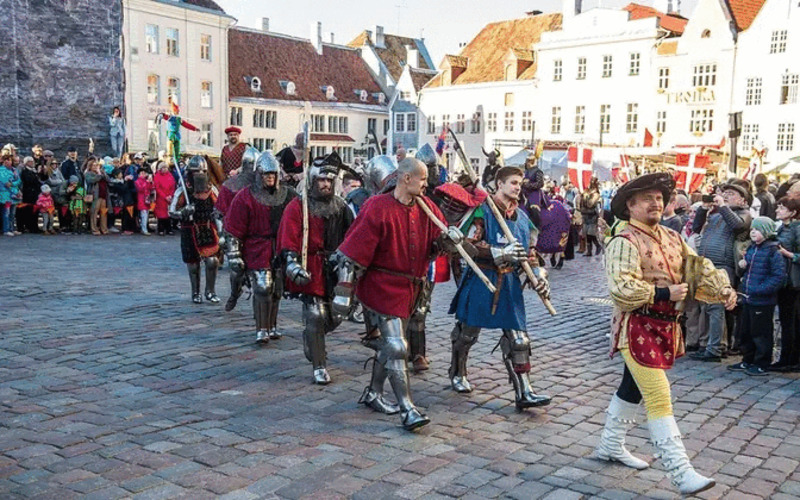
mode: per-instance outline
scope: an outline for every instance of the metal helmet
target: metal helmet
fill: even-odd
[[[365,188],[372,194],[377,194],[381,193],[388,183],[391,177],[393,177],[398,167],[393,157],[386,155],[380,155],[372,158],[368,163],[365,169],[364,179],[365,181]]]
[[[338,175],[340,165],[342,164],[341,159],[335,151],[326,156],[317,158],[312,162],[312,166],[309,170],[309,176],[312,182],[313,181],[318,178],[324,178],[332,181],[336,179]]]
[[[198,155],[194,155],[189,161],[186,168],[188,171],[195,172],[205,172],[209,169],[205,157]]]
[[[255,163],[255,169],[256,173],[262,175],[272,173],[279,175],[280,170],[280,166],[277,159],[271,151],[262,152]]]
[[[430,168],[436,166],[438,163],[438,159],[436,153],[430,144],[426,143],[415,153],[415,158],[421,161]]]
[[[250,171],[254,171],[256,163],[258,159],[260,154],[258,150],[252,146],[248,146],[244,152],[242,157],[241,164],[241,172]]]

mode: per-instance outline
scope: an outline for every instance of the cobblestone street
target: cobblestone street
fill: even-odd
[[[470,359],[473,394],[461,395],[450,390],[447,374],[452,318],[446,314],[454,286],[437,286],[427,328],[431,370],[411,377],[415,401],[433,420],[416,434],[402,430],[398,417],[377,414],[356,403],[369,378],[368,350],[358,342],[360,325],[346,322],[328,337],[329,370],[334,382],[325,387],[311,385],[311,367],[302,353],[300,303],[284,301],[278,326],[286,336],[263,347],[255,344],[250,304],[242,300],[233,313],[224,313],[221,305],[192,305],[177,237],[24,236],[0,239],[4,259],[0,314],[0,498],[238,498],[553,498],[678,498],[659,464],[642,472],[592,459],[609,400],[621,378],[621,358],[607,358],[610,309],[600,258],[578,257],[550,275],[557,316],[550,318],[534,293],[528,295],[528,324],[534,344],[534,389],[555,397],[552,406],[518,413],[500,357],[497,331],[484,331]],[[797,375],[774,374],[760,379],[725,370],[724,364],[699,362],[683,358],[670,373],[676,415],[695,468],[718,481],[702,498],[798,498],[800,494],[800,382]],[[640,423],[628,436],[629,450],[652,461],[652,451],[641,408]],[[217,291],[224,300],[228,294],[228,271],[221,271]]]

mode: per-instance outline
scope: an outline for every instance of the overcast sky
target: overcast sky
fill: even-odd
[[[216,0],[228,13],[238,19],[238,25],[253,28],[260,28],[262,17],[269,17],[271,31],[309,38],[311,22],[321,21],[325,41],[330,41],[330,33],[334,32],[336,43],[346,44],[364,29],[374,29],[374,25],[382,25],[387,33],[396,34],[417,38],[424,37],[428,49],[437,67],[445,53],[459,53],[459,44],[469,42],[485,24],[495,21],[523,17],[527,11],[540,10],[547,12],[560,11],[562,2],[558,0],[330,0],[296,0],[289,2],[281,2],[258,0]],[[601,4],[605,7],[624,7],[631,0],[604,0]],[[687,17],[697,0],[682,0],[682,14]],[[585,0],[584,9],[597,6],[600,0]],[[666,0],[638,0],[641,4],[649,5]]]

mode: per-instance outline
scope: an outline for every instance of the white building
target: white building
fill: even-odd
[[[156,126],[155,118],[158,113],[169,111],[168,96],[173,96],[180,106],[183,119],[200,128],[200,132],[182,131],[182,150],[187,151],[205,151],[218,153],[223,144],[223,131],[227,116],[228,76],[228,29],[236,20],[228,15],[212,0],[123,0],[124,16],[123,36],[124,40],[125,104],[128,151],[155,151],[166,148],[165,128]]]
[[[374,131],[380,144],[389,125],[386,95],[373,77],[357,49],[323,42],[321,23],[313,23],[311,40],[266,31],[238,28],[229,30],[230,85],[227,123],[242,128],[242,139],[260,150],[278,150],[292,143],[307,119],[312,123],[310,143],[312,158],[337,150],[347,164],[358,158],[371,158],[378,150],[368,132]]]
[[[794,0],[766,0],[758,11],[757,5],[748,10],[741,10],[736,18],[738,25],[747,30],[739,34],[734,91],[734,110],[743,112],[742,135],[738,145],[739,154],[750,157],[754,149],[768,150],[764,160],[770,163],[764,170],[785,162],[790,158],[800,155],[800,141],[798,135],[800,123],[800,104],[798,100],[798,88],[800,84],[800,5]]]
[[[448,126],[457,134],[471,163],[477,168],[486,164],[482,149],[498,148],[504,155],[511,155],[534,142],[534,113],[541,106],[536,87],[537,64],[534,46],[545,32],[560,30],[562,18],[560,13],[545,14],[534,12],[523,18],[488,24],[458,55],[446,55],[440,65],[440,73],[423,88],[419,100],[419,107],[423,116],[420,143],[427,142],[435,143],[443,127]],[[448,153],[447,166],[451,168],[455,165],[452,153]]]

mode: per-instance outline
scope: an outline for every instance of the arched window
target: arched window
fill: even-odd
[[[361,90],[359,95],[360,97],[360,101],[362,102],[366,102],[368,98],[368,92],[365,90]]]
[[[286,88],[286,93],[289,95],[295,95],[296,91],[296,87],[295,83],[291,81],[287,83]]]
[[[378,101],[381,105],[382,104],[385,102],[386,98],[385,94],[383,92],[379,92],[381,93],[378,93]]]
[[[333,86],[328,85],[326,89],[326,97],[328,100],[332,100],[336,99],[335,95],[335,91],[333,87]]]
[[[251,80],[250,87],[251,85],[251,90],[255,92],[260,92],[261,90],[261,80],[257,77],[253,77]]]

